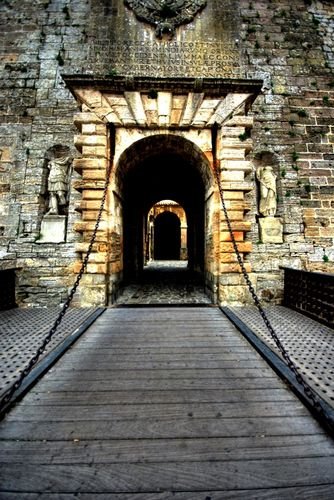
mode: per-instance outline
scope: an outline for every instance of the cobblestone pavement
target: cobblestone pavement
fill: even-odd
[[[5,393],[8,389],[19,376],[20,372],[27,364],[34,355],[52,326],[60,311],[58,307],[51,308],[13,309],[6,311],[0,311],[0,396]],[[79,328],[93,313],[97,309],[91,308],[71,308],[67,312],[60,325],[43,354],[41,355],[40,360],[53,350],[65,339]]]
[[[121,305],[164,304],[211,304],[210,300],[204,292],[204,287],[199,277],[188,270],[186,261],[152,261],[145,266],[143,274],[138,283],[130,284],[124,288],[122,293],[117,300],[117,304]]]
[[[273,306],[265,309],[268,317],[274,329],[286,350],[310,385],[330,406],[334,407],[334,330],[319,323],[297,312],[282,306]],[[271,350],[280,355],[279,351],[269,333],[256,307],[228,308],[235,314],[262,340],[269,346]]]

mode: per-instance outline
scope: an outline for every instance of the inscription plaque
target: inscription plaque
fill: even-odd
[[[239,55],[234,44],[229,42],[153,42],[135,41],[113,42],[106,40],[97,40],[91,46],[88,61],[105,74],[111,73],[122,75],[140,76],[144,74],[148,76],[203,77],[240,77],[240,64]]]

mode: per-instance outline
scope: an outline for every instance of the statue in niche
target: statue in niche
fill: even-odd
[[[49,196],[49,203],[46,215],[57,215],[64,211],[64,208],[67,204],[67,198],[69,186],[69,181],[70,165],[73,159],[69,156],[61,156],[49,160],[48,165],[49,173],[47,183],[47,188]]]
[[[260,199],[259,210],[260,214],[266,217],[272,217],[275,215],[277,207],[276,192],[276,176],[274,172],[272,167],[267,166],[257,168],[256,176],[260,184]]]

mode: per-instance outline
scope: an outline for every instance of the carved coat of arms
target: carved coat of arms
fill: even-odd
[[[192,21],[197,13],[206,6],[206,0],[124,0],[125,5],[132,9],[138,19],[148,22],[156,27],[156,34],[160,39],[165,33],[171,37],[175,34],[175,29],[182,24],[188,23]]]

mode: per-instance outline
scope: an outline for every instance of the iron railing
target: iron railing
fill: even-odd
[[[302,313],[318,321],[323,323],[334,329],[334,274],[307,271],[288,268],[284,268],[284,292],[283,305]]]

